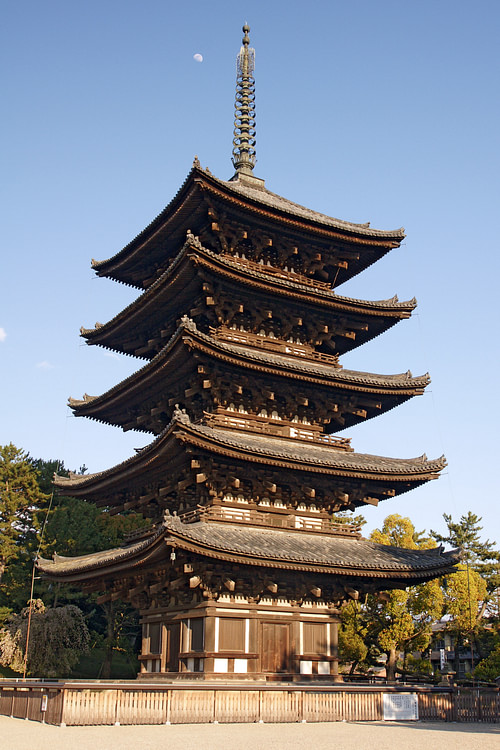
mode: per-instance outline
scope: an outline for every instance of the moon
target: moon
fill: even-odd
[[[200,53],[196,53],[192,56],[195,61],[200,63],[203,62],[203,57]]]

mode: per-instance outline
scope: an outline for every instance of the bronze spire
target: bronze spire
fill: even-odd
[[[250,42],[249,35],[250,28],[246,23],[242,28],[244,33],[242,44],[236,62],[237,73],[233,149],[233,157],[232,161],[238,175],[242,174],[251,175],[256,162],[255,98],[255,81],[253,76],[255,61],[255,50],[249,46]]]

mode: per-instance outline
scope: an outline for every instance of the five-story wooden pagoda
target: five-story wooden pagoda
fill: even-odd
[[[85,498],[118,513],[134,508],[152,520],[149,527],[131,535],[123,547],[82,557],[38,561],[44,575],[102,592],[101,600],[127,599],[140,609],[143,626],[141,676],[185,676],[260,679],[289,675],[337,679],[339,607],[349,598],[426,581],[451,570],[457,557],[440,549],[417,551],[387,547],[364,540],[356,527],[336,522],[335,512],[379,504],[438,476],[445,459],[400,459],[354,453],[349,440],[335,433],[379,414],[424,391],[429,376],[383,375],[343,369],[338,358],[411,315],[416,301],[400,302],[395,298],[374,302],[338,295],[336,288],[400,245],[404,230],[384,231],[327,217],[271,193],[253,173],[255,150],[253,53],[245,25],[238,70],[233,161],[237,173],[228,182],[216,178],[196,161],[175,199],[141,234],[110,260],[92,263],[96,273],[137,288],[141,296],[109,322],[81,332],[88,343],[145,359],[144,367],[102,395],[69,401],[75,415],[154,435],[154,440],[132,458],[102,473],[56,479],[56,486],[67,495]]]

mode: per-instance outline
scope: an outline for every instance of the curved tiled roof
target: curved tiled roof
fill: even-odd
[[[202,425],[191,425],[190,429],[193,434],[222,447],[233,448],[243,453],[249,453],[249,460],[255,460],[256,457],[280,459],[298,464],[303,464],[305,468],[316,466],[350,472],[392,475],[426,474],[442,470],[446,464],[445,456],[429,461],[425,455],[409,459],[384,457],[368,454],[340,451],[330,446],[325,446],[312,443],[307,445],[290,439],[231,432]]]
[[[429,461],[425,455],[411,459],[392,458],[342,451],[331,445],[307,444],[285,438],[235,433],[202,425],[191,424],[188,419],[182,422],[174,419],[155,440],[137,454],[115,466],[102,472],[84,475],[71,474],[67,477],[55,476],[54,485],[66,491],[72,488],[90,488],[97,483],[127,472],[144,471],[144,467],[152,463],[158,454],[163,452],[169,441],[177,439],[184,442],[218,454],[228,455],[253,463],[261,463],[284,467],[291,466],[295,469],[349,477],[379,480],[383,478],[396,482],[422,482],[436,477],[446,464],[445,456]]]
[[[178,517],[166,516],[164,521],[145,539],[127,546],[73,558],[55,556],[54,560],[38,559],[37,564],[42,573],[51,578],[80,577],[96,577],[126,563],[129,570],[133,559],[138,565],[150,558],[159,541],[165,540],[166,545],[161,545],[160,554],[167,558],[167,547],[177,547],[206,556],[251,565],[354,576],[365,579],[374,577],[408,579],[423,579],[450,572],[459,559],[457,551],[443,552],[442,547],[424,550],[412,550],[378,544],[365,539],[290,530],[257,528],[228,523],[197,522],[185,525]]]
[[[278,294],[308,296],[310,300],[345,310],[359,307],[363,309],[354,311],[361,314],[381,315],[402,313],[409,316],[417,304],[415,298],[407,301],[399,301],[396,295],[388,299],[372,301],[353,298],[337,294],[335,291],[307,285],[266,272],[264,265],[260,271],[249,270],[243,265],[230,257],[217,254],[188,239],[169,267],[138,297],[105,324],[99,324],[93,329],[82,328],[80,333],[90,341],[107,333],[115,326],[123,323],[134,314],[138,314],[149,305],[157,305],[156,295],[161,287],[167,286],[178,270],[181,263],[191,254],[203,258],[208,265],[215,264],[230,273],[237,273],[248,281],[254,280],[270,284]]]
[[[77,409],[88,406],[92,408],[125,391],[136,384],[144,385],[144,378],[154,375],[155,371],[165,366],[168,357],[177,341],[184,336],[190,341],[198,342],[216,352],[243,359],[247,362],[297,373],[307,377],[327,379],[332,385],[361,387],[376,389],[386,389],[397,394],[401,391],[413,391],[424,388],[431,382],[428,373],[414,378],[409,370],[405,373],[386,375],[344,369],[316,360],[301,359],[298,355],[288,356],[284,353],[256,349],[233,343],[205,334],[198,330],[194,322],[188,319],[182,321],[176,331],[160,352],[144,366],[101,395],[92,397],[87,394],[81,399],[69,398],[69,407]]]
[[[263,204],[277,211],[330,227],[348,232],[371,237],[394,238],[400,240],[405,237],[404,227],[394,230],[380,230],[372,228],[369,222],[362,224],[345,221],[318,212],[291,201],[268,190],[256,180],[248,179],[243,176],[238,180],[223,181],[211,175],[212,180],[222,188],[242,196],[255,202]]]
[[[437,569],[449,568],[458,562],[458,554],[453,551],[444,553],[440,547],[427,550],[412,550],[378,544],[364,539],[290,531],[248,527],[244,528],[229,524],[203,523],[183,524],[179,518],[167,517],[165,523],[177,545],[182,548],[184,543],[210,556],[217,556],[217,553],[237,557],[240,563],[244,557],[253,564],[262,566],[275,565],[282,567],[289,565],[296,570],[304,569],[308,566],[330,573],[340,572],[364,577],[395,574],[400,576],[417,572],[433,575]]]
[[[370,239],[394,240],[399,243],[405,236],[404,229],[388,230],[380,230],[371,228],[369,223],[360,224],[341,220],[307,208],[282,197],[266,189],[260,180],[221,180],[213,176],[210,171],[194,165],[180,188],[172,200],[149,225],[121,250],[110,258],[100,261],[92,260],[92,266],[97,272],[105,266],[123,260],[160,228],[179,208],[196,181],[201,182],[208,187],[212,186],[220,194],[249,201],[253,206],[266,208],[282,216],[298,219],[326,229],[335,229],[352,236],[356,235]]]
[[[54,572],[60,576],[71,575],[77,571],[82,573],[88,571],[116,565],[126,561],[131,564],[133,559],[138,558],[142,561],[146,560],[154,550],[153,549],[162,538],[164,533],[164,528],[161,524],[149,534],[137,541],[123,546],[80,556],[70,557],[54,554],[53,559],[49,560],[39,557],[37,561],[37,567],[45,574],[49,575]]]

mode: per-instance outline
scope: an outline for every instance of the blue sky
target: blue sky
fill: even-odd
[[[67,397],[101,393],[138,367],[139,362],[82,344],[78,328],[106,321],[136,296],[129,288],[94,276],[89,260],[109,258],[130,241],[171,199],[188,173],[195,153],[220,178],[230,178],[236,53],[240,47],[242,22],[248,21],[256,54],[258,175],[270,190],[318,211],[387,230],[404,225],[408,235],[402,247],[339,289],[342,294],[373,299],[418,297],[419,306],[414,317],[342,359],[344,366],[367,371],[431,373],[432,383],[426,395],[346,433],[357,451],[390,456],[447,455],[449,466],[440,480],[366,512],[371,529],[392,511],[410,516],[419,529],[443,529],[442,512],[458,517],[470,509],[482,516],[486,535],[500,543],[500,526],[495,469],[498,459],[498,309],[499,243],[496,223],[499,203],[499,67],[500,5],[496,2],[354,0],[350,3],[216,2],[114,1],[77,3],[6,1],[3,5],[0,51],[4,79],[2,131],[2,290],[0,306],[0,445],[12,441],[35,457],[63,459],[67,467],[99,471],[127,457],[148,438],[72,417],[66,405]]]

